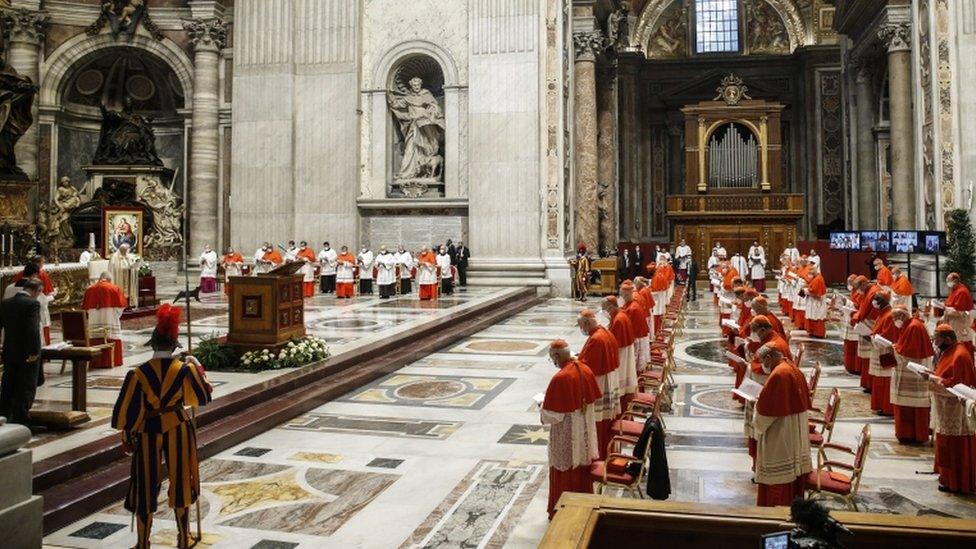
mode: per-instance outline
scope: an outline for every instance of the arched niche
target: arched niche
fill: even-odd
[[[137,34],[128,42],[115,41],[108,33],[90,37],[83,33],[68,40],[51,53],[46,62],[38,98],[41,124],[52,125],[51,187],[63,176],[67,176],[81,189],[88,177],[80,168],[90,163],[97,144],[101,124],[100,103],[105,86],[111,81],[117,81],[120,64],[126,64],[123,87],[131,96],[133,110],[153,118],[157,152],[167,168],[178,170],[180,180],[185,182],[185,163],[186,121],[189,115],[193,90],[192,63],[181,48],[169,39],[158,40]],[[174,192],[182,193],[183,185],[174,185]]]
[[[364,170],[361,186],[361,199],[402,199],[402,193],[391,191],[395,169],[401,158],[397,147],[395,123],[389,104],[390,91],[409,84],[410,77],[419,76],[423,82],[423,87],[432,93],[441,109],[444,119],[444,133],[441,151],[443,157],[442,176],[443,184],[438,195],[427,194],[424,198],[464,198],[468,191],[462,187],[460,176],[462,141],[460,118],[460,111],[466,88],[459,80],[457,64],[448,52],[435,43],[420,40],[401,43],[389,49],[377,61],[369,73],[369,79],[362,93],[362,100],[365,117],[364,136]]]

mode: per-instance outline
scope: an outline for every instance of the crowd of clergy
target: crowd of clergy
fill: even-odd
[[[374,295],[374,287],[381,299],[388,299],[394,296],[411,294],[415,280],[418,288],[418,297],[422,300],[434,300],[440,295],[452,295],[456,285],[467,286],[467,268],[471,256],[470,251],[462,242],[454,243],[448,239],[445,244],[423,248],[414,254],[401,244],[394,251],[384,245],[375,253],[366,243],[355,256],[347,246],[341,246],[337,252],[326,240],[317,254],[305,241],[298,242],[289,241],[287,246],[275,246],[265,241],[254,253],[249,263],[243,255],[231,248],[221,257],[208,245],[199,257],[201,294],[216,292],[219,269],[223,270],[225,284],[229,284],[232,277],[264,274],[287,263],[301,263],[305,297],[313,297],[317,292],[327,295],[331,294],[340,299],[349,299],[357,295]]]

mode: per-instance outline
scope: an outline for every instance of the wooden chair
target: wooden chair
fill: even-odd
[[[795,353],[795,365],[799,368],[802,364],[802,359],[805,353],[805,345],[802,343],[798,343],[797,347],[797,351]]]
[[[830,442],[835,422],[838,415],[841,401],[838,388],[833,388],[829,396],[823,411],[814,407],[813,411],[822,413],[822,418],[810,417],[808,420],[810,427],[809,441],[812,446],[821,447],[826,443]]]
[[[61,312],[62,334],[63,340],[69,342],[74,346],[92,347],[110,351],[110,364],[114,365],[115,344],[110,339],[110,331],[109,327],[91,328],[88,324],[87,311],[73,309]],[[96,338],[102,339],[105,343],[92,345],[91,340]],[[60,375],[64,374],[66,361],[62,360]]]
[[[826,443],[818,450],[817,468],[806,476],[806,484],[811,497],[821,494],[831,495],[844,501],[852,511],[858,511],[856,497],[867,456],[871,436],[870,425],[866,424],[863,428],[856,447],[852,448],[847,446],[833,443]],[[852,464],[828,459],[826,452],[828,449],[842,452],[854,457]],[[835,471],[835,469],[846,470],[847,474]]]
[[[809,377],[807,379],[810,396],[811,399],[813,399],[815,395],[818,384],[821,377],[822,371],[822,364],[818,361],[814,363],[814,367],[810,373]]]
[[[609,486],[621,488],[633,496],[643,499],[643,493],[641,487],[645,477],[647,456],[645,451],[643,455],[636,457],[622,453],[621,447],[625,444],[633,446],[637,443],[637,437],[614,436],[608,444],[607,459],[591,462],[590,474],[597,494],[601,494]],[[639,472],[635,475],[628,471],[628,464],[639,463]],[[646,449],[652,445],[649,440]]]

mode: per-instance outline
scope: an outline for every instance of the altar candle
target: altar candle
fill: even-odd
[[[95,236],[93,232],[89,232],[89,247],[94,249],[95,245]]]

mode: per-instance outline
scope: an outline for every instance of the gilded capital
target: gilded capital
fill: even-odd
[[[910,25],[906,23],[889,23],[882,26],[878,31],[878,39],[885,45],[889,52],[903,51],[907,51],[911,49],[912,37],[912,33]]]
[[[43,11],[37,11],[26,9],[4,9],[1,16],[2,20],[4,37],[13,42],[27,42],[39,44],[43,37],[50,23],[50,15]]]
[[[573,34],[573,39],[576,61],[595,61],[596,55],[606,47],[606,41],[602,32],[597,30],[586,32],[577,32]]]
[[[195,48],[202,48],[219,50],[226,45],[227,33],[227,22],[219,18],[207,18],[205,19],[191,19],[183,20],[183,26]]]

